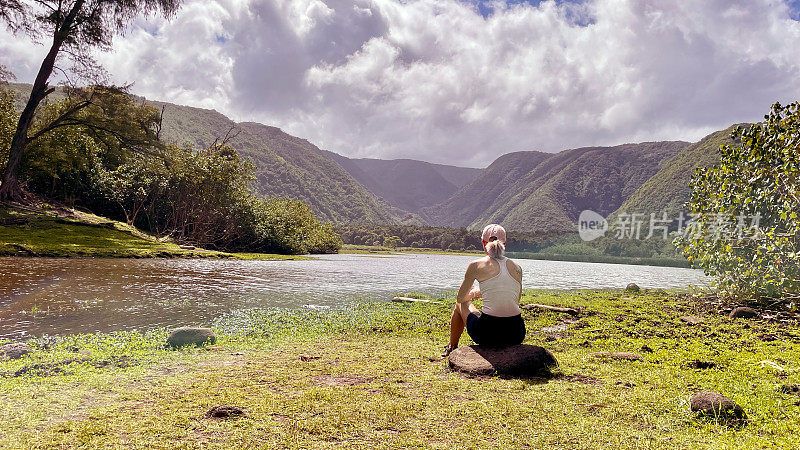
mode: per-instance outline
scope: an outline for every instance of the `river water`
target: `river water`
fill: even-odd
[[[0,337],[17,339],[26,337],[126,330],[144,330],[162,326],[207,325],[221,315],[240,309],[264,307],[309,308],[326,308],[366,301],[387,301],[396,295],[408,292],[419,292],[431,295],[454,293],[461,281],[467,264],[474,256],[408,254],[387,256],[341,254],[320,256],[306,261],[242,261],[179,259],[112,259],[0,258]],[[690,285],[703,285],[707,280],[699,270],[662,267],[532,260],[518,259],[524,273],[523,287],[562,289],[593,288],[623,288],[631,281],[644,288],[684,288]]]

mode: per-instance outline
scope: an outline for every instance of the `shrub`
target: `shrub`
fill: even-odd
[[[740,143],[720,147],[720,163],[707,169],[698,169],[691,183],[693,193],[689,204],[693,218],[676,242],[688,259],[714,277],[718,286],[723,293],[734,296],[768,298],[797,296],[800,291],[800,228],[797,222],[800,205],[800,104],[796,102],[786,106],[775,104],[764,122],[733,130],[733,137]]]

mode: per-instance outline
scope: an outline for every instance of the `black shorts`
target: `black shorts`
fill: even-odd
[[[480,346],[489,347],[502,347],[520,344],[524,339],[526,332],[524,322],[521,315],[506,317],[497,317],[481,313],[472,312],[467,316],[466,326],[467,332],[474,342]]]

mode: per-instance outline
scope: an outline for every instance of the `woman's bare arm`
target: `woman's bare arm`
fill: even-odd
[[[463,303],[471,299],[469,294],[476,279],[476,274],[477,266],[476,262],[473,262],[468,265],[464,278],[464,279],[459,289],[457,297],[457,303]]]

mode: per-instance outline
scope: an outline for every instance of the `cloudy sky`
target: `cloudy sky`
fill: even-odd
[[[501,154],[522,150],[558,151],[567,148],[657,140],[694,140],[736,122],[760,120],[774,101],[800,100],[800,0],[588,0],[584,1],[336,0],[189,0],[174,19],[141,19],[100,58],[117,83],[134,82],[133,92],[150,98],[215,109],[238,121],[252,120],[276,126],[325,148],[352,157],[407,158],[477,167],[485,166]],[[13,70],[19,81],[31,82],[46,49],[2,31],[0,35],[0,62]]]

